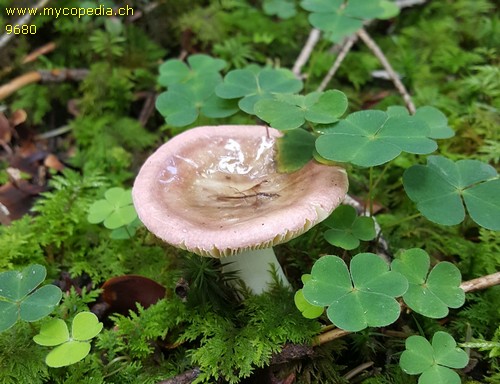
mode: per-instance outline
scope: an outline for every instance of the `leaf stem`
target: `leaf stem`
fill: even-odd
[[[369,183],[368,202],[370,216],[373,216],[373,200],[372,196],[374,187],[373,178],[373,167],[370,167],[369,172]]]

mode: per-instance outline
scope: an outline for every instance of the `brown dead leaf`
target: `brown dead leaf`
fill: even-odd
[[[124,314],[128,314],[130,310],[136,310],[136,303],[140,303],[145,309],[165,296],[166,292],[164,287],[156,282],[143,276],[135,275],[125,275],[108,279],[102,286],[103,291],[102,296],[103,300],[110,305],[109,311]]]
[[[27,118],[27,114],[25,110],[23,109],[20,109],[16,110],[11,114],[9,119],[12,126],[14,127],[19,125],[25,122]]]
[[[24,214],[28,213],[31,208],[36,195],[44,190],[44,188],[32,185],[23,180],[21,180],[15,183],[9,182],[7,184],[0,186],[0,205],[3,217],[2,224],[21,218]]]
[[[10,141],[12,137],[12,129],[8,119],[6,117],[3,113],[0,113],[0,142],[4,144],[8,144]]]
[[[49,154],[45,157],[44,162],[44,166],[48,168],[56,170],[60,172],[66,167],[64,165],[55,154]]]

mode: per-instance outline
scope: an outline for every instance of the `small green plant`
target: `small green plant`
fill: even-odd
[[[461,349],[457,347],[456,342],[451,335],[445,332],[439,331],[434,334],[431,344],[423,336],[410,336],[406,341],[406,349],[402,354],[400,360],[400,367],[407,373],[411,375],[416,375],[421,374],[418,381],[419,384],[458,384],[461,382],[458,374],[450,368],[458,369],[463,368],[467,365],[469,359],[466,353]]]
[[[370,253],[360,253],[353,257],[350,263],[350,272],[344,261],[340,257],[330,255],[321,257],[313,266],[311,272],[311,279],[306,282],[303,289],[304,298],[311,304],[319,306],[327,306],[327,313],[329,320],[338,327],[352,332],[362,330],[369,326],[386,326],[397,320],[400,314],[400,306],[395,298],[405,293],[408,288],[408,283],[405,277],[398,272],[390,271],[388,265],[377,255]]]
[[[294,296],[294,301],[296,306],[305,318],[312,319],[319,317],[324,311],[324,307],[312,304],[308,302],[305,298],[303,293],[303,289],[299,289]],[[303,274],[301,277],[302,284],[306,284],[313,277],[309,274]]]
[[[373,240],[376,234],[373,218],[365,216],[357,216],[356,211],[352,206],[342,205],[335,210],[323,223],[330,228],[324,234],[325,239],[331,244],[344,249],[349,250],[357,248],[360,244],[360,240],[365,241]]]
[[[62,298],[62,293],[60,289],[54,285],[45,285],[37,289],[37,287],[46,279],[46,270],[44,266],[35,264],[27,267],[20,271],[8,271],[0,273],[0,332],[7,330],[15,324],[18,319],[30,322],[37,321],[47,316],[51,313]]]
[[[103,325],[98,319],[96,315],[90,312],[80,312],[74,318],[72,322],[72,328],[70,336],[66,323],[60,319],[51,319],[43,324],[39,334],[32,338],[38,344],[44,346],[57,346],[46,357],[45,361],[48,366],[53,367],[61,367],[73,364],[85,358],[90,351],[91,347],[90,340],[102,331]]]
[[[410,116],[392,116],[386,112],[374,110],[366,110],[352,113],[332,127],[316,140],[316,149],[320,156],[328,160],[340,162],[347,162],[364,167],[370,167],[383,164],[394,159],[403,152],[418,154],[429,154],[437,149],[437,143],[430,138],[431,132],[429,127],[423,120]]]
[[[428,156],[426,165],[415,165],[406,170],[403,176],[403,182],[406,192],[411,200],[417,203],[418,210],[428,219],[441,225],[453,225],[461,223],[465,217],[464,202],[471,218],[479,225],[491,230],[500,230],[500,200],[497,195],[500,188],[500,178],[495,168],[485,163],[475,160],[461,160],[454,162],[442,156]]]
[[[231,116],[238,110],[234,102],[222,99],[214,93],[215,87],[222,82],[222,77],[219,72],[226,66],[226,61],[219,59],[215,59],[206,55],[199,54],[190,56],[188,60],[189,66],[179,60],[168,60],[160,66],[159,84],[168,87],[167,91],[160,94],[156,102],[157,109],[165,118],[167,123],[173,126],[183,126],[191,124],[201,115],[213,118],[219,118]]]
[[[87,219],[90,223],[95,224],[103,222],[105,227],[113,230],[110,237],[117,239],[130,238],[134,235],[137,228],[140,224],[134,207],[132,201],[131,190],[125,190],[119,187],[109,188],[105,193],[105,198],[94,202],[90,207]]]
[[[464,304],[465,298],[465,293],[459,286],[461,282],[461,276],[460,272],[456,266],[448,262],[440,262],[428,273],[430,265],[430,259],[428,254],[422,249],[414,248],[405,251],[396,259],[392,262],[391,266],[392,270],[400,273],[408,279],[409,285],[408,289],[403,296],[404,302],[414,311],[431,318],[442,318],[448,315],[448,308],[459,308]]]
[[[344,114],[348,105],[347,98],[344,93],[336,90],[330,90],[325,92],[312,92],[305,96],[301,95],[287,94],[276,94],[274,99],[268,100],[266,99],[260,100],[255,104],[254,111],[257,116],[263,120],[269,122],[271,127],[278,129],[287,130],[299,128],[307,121],[314,123],[328,124],[338,121],[339,117]]]
[[[287,19],[295,16],[297,12],[296,7],[294,1],[288,0],[264,0],[263,5],[263,9],[265,14],[270,15],[274,15],[282,19]]]
[[[375,0],[367,2],[363,0],[351,0],[345,4],[343,0],[303,0],[300,5],[306,10],[312,12],[309,16],[310,23],[315,27],[324,31],[330,40],[337,42],[354,33],[362,27],[364,20],[372,18],[385,19],[395,17],[399,12],[399,8],[391,2],[386,0]]]
[[[233,70],[226,74],[223,82],[216,87],[215,91],[218,96],[225,99],[240,99],[238,105],[241,110],[251,115],[255,114],[254,107],[259,100],[273,100],[276,94],[286,94],[299,92],[303,86],[302,81],[298,80],[290,70],[285,69],[261,68],[253,65],[243,69]]]

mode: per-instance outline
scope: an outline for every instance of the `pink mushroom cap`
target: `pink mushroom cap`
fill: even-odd
[[[342,167],[324,165],[312,160],[298,171],[291,173],[279,173],[276,169],[276,139],[283,135],[280,131],[262,126],[223,125],[193,128],[174,137],[155,151],[145,162],[136,177],[132,192],[134,204],[140,219],[149,230],[162,240],[175,246],[204,256],[221,257],[232,255],[248,250],[265,248],[288,241],[298,236],[326,218],[343,200],[349,187],[346,172]]]

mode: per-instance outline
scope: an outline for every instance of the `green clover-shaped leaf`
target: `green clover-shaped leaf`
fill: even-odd
[[[311,272],[312,279],[305,283],[303,290],[304,298],[311,304],[321,306],[328,306],[327,314],[332,323],[338,327],[348,331],[358,331],[370,326],[378,327],[387,325],[397,320],[400,313],[400,306],[394,298],[401,295],[408,289],[408,281],[400,274],[389,270],[389,266],[377,255],[370,253],[360,253],[353,257],[350,264],[350,273],[344,261],[336,256],[325,256],[316,261]]]
[[[27,267],[21,271],[9,271],[0,273],[0,332],[6,330],[15,324],[19,318],[25,321],[31,322],[39,320],[51,313],[62,297],[62,293],[60,289],[53,285],[46,285],[36,289],[45,279],[46,275],[46,270],[44,266],[34,264]]]
[[[188,57],[187,61],[189,66],[181,60],[175,59],[168,60],[159,67],[160,76],[158,80],[159,84],[169,87],[174,84],[181,83],[189,83],[194,84],[198,82],[203,82],[203,79],[221,79],[222,77],[218,72],[226,67],[226,61],[219,59],[215,59],[207,55],[201,54],[196,54]]]
[[[325,239],[331,244],[347,250],[351,250],[359,246],[360,240],[369,241],[373,239],[376,236],[374,222],[371,217],[361,216],[357,216],[356,210],[351,206],[343,205],[335,209],[335,210],[323,223],[331,228],[324,233]]]
[[[428,219],[441,225],[456,225],[463,221],[465,217],[464,202],[471,218],[479,225],[491,230],[500,230],[500,179],[495,169],[489,165],[476,160],[461,160],[454,162],[441,156],[428,156],[427,165],[415,165],[407,169],[403,175],[403,184],[406,192],[411,200],[417,204],[417,209]]]
[[[89,353],[91,346],[89,340],[95,337],[103,328],[103,324],[99,322],[97,316],[90,312],[81,312],[76,315],[72,322],[72,331],[70,336],[66,323],[60,319],[53,319],[43,324],[39,334],[34,336],[33,339],[37,344],[45,346],[57,346],[46,357],[46,364],[51,367],[60,367],[73,364],[85,358]]]
[[[460,378],[458,374],[450,368],[460,369],[466,366],[468,362],[468,356],[464,351],[456,346],[456,343],[452,336],[445,332],[438,331],[433,336],[431,345],[423,336],[410,336],[406,341],[406,349],[402,354],[400,360],[400,367],[408,374],[412,375],[423,374],[419,379],[419,384],[460,384]]]
[[[303,291],[304,290],[300,289],[294,294],[294,302],[296,306],[305,318],[312,319],[319,317],[324,311],[324,306],[317,306],[310,303],[304,298]],[[309,274],[304,274],[301,278],[303,285],[313,277]]]
[[[255,114],[254,107],[257,101],[264,99],[273,99],[273,95],[279,93],[294,93],[299,92],[302,88],[302,82],[296,78],[292,72],[286,69],[281,69],[265,68],[263,69],[247,68],[245,69],[239,69],[231,71],[225,76],[223,83],[219,84],[215,89],[216,95],[224,99],[234,99],[241,98],[238,103],[240,109],[249,114]]]
[[[449,311],[448,308],[457,308],[463,305],[465,298],[465,293],[459,286],[461,282],[461,274],[457,267],[448,262],[441,262],[434,267],[428,275],[430,259],[428,254],[424,250],[415,248],[404,251],[397,259],[392,262],[391,266],[392,270],[400,273],[408,279],[409,285],[407,292],[403,295],[403,299],[408,306],[414,311],[431,318],[441,318],[447,316]]]
[[[216,96],[214,92],[216,86],[223,81],[220,72],[226,65],[225,61],[201,54],[188,57],[189,66],[179,60],[169,60],[160,66],[160,84],[168,86],[168,90],[160,94],[156,101],[156,108],[165,118],[167,123],[175,127],[185,126],[194,122],[200,114],[212,118],[218,118],[227,117],[239,111],[235,102],[222,99]]]
[[[344,93],[336,90],[330,90],[323,93],[319,92],[313,92],[307,95],[279,94],[275,95],[275,99],[266,99],[260,100],[255,104],[254,111],[257,116],[268,123],[274,128],[284,130],[294,129],[299,127],[307,121],[314,123],[326,124],[336,122],[341,115],[347,110],[347,98]]]
[[[263,7],[264,13],[268,15],[275,15],[282,19],[288,19],[296,15],[297,11],[294,2],[289,0],[264,0]]]
[[[361,166],[369,167],[383,164],[395,158],[403,151],[416,154],[427,154],[433,152],[437,147],[436,142],[428,137],[429,129],[427,125],[420,120],[407,116],[390,116],[383,111],[367,110],[353,113],[336,124],[316,140],[316,149],[320,156],[328,160],[343,162],[349,162]]]
[[[90,206],[87,220],[93,224],[104,222],[104,226],[109,229],[115,229],[130,224],[138,217],[132,202],[131,189],[126,190],[125,189],[118,187],[108,189],[105,193],[105,199],[99,200],[95,202]]]
[[[123,240],[130,239],[134,236],[136,232],[138,227],[140,227],[142,223],[141,222],[138,217],[136,219],[127,225],[112,230],[110,234],[110,238],[112,239],[119,240]]]
[[[383,19],[393,17],[399,12],[399,8],[389,1],[385,0],[373,0],[369,1],[363,0],[349,0],[344,7],[344,0],[303,0],[300,5],[308,11],[312,12],[309,16],[309,21],[313,26],[326,32],[327,37],[334,42],[339,42],[345,37],[354,33],[363,26],[363,19],[378,18]]]
[[[42,325],[39,334],[35,335],[32,339],[38,344],[44,346],[55,346],[63,343],[68,341],[70,337],[67,325],[63,320],[59,319],[51,319],[43,324]]]
[[[288,173],[297,171],[310,161],[313,157],[315,138],[311,133],[303,129],[295,129],[297,130],[286,131],[282,137],[278,138],[277,143],[277,168],[279,172]]]
[[[161,93],[156,100],[156,108],[165,118],[166,122],[170,125],[176,127],[186,126],[194,122],[200,114],[207,117],[216,118],[228,117],[237,112],[238,108],[235,101],[229,100],[225,100],[216,96],[214,92],[215,87],[222,80],[206,78],[202,80],[195,86],[189,86],[185,84],[174,84],[170,86],[168,91]]]
[[[454,136],[454,132],[448,125],[448,120],[444,114],[436,108],[429,106],[426,106],[418,108],[413,116],[413,118],[418,119],[425,123],[429,128],[429,133],[428,137],[434,139],[442,139],[449,138]],[[410,116],[407,108],[400,106],[392,106],[387,109],[388,116]]]

